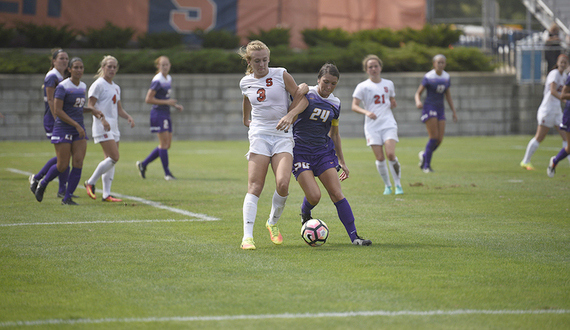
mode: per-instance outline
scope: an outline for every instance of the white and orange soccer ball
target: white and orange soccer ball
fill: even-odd
[[[301,235],[304,241],[309,245],[314,247],[323,245],[326,241],[329,234],[329,230],[325,222],[319,219],[311,219],[304,223],[301,229]]]

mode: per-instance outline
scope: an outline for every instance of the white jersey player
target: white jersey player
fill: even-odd
[[[99,78],[90,86],[88,105],[102,112],[105,117],[100,121],[93,119],[92,135],[95,143],[99,143],[102,147],[105,159],[99,163],[93,174],[84,184],[88,195],[91,199],[96,199],[95,190],[95,184],[101,176],[103,189],[102,200],[105,202],[119,202],[123,200],[111,196],[111,186],[114,176],[116,163],[119,159],[119,147],[120,133],[118,127],[118,117],[126,118],[132,128],[135,124],[131,116],[122,108],[121,101],[121,91],[119,86],[112,81],[115,76],[118,69],[118,60],[112,56],[105,56],[102,61],[96,77]]]
[[[565,132],[561,131],[559,126],[562,121],[561,92],[567,77],[565,71],[570,65],[569,56],[562,54],[557,58],[557,67],[548,73],[544,87],[543,98],[537,112],[537,130],[535,135],[528,143],[524,157],[520,164],[521,167],[528,170],[534,170],[534,166],[531,163],[531,158],[539,146],[546,136],[551,127],[555,127],[561,135],[563,142],[563,147],[567,146],[566,136]]]
[[[248,64],[246,75],[240,82],[240,86],[243,96],[242,108],[243,112],[243,124],[250,128],[248,133],[250,145],[247,155],[248,161],[248,191],[244,199],[243,210],[244,234],[241,245],[243,250],[254,250],[253,229],[257,212],[257,204],[263,187],[270,162],[275,175],[276,189],[273,195],[271,212],[266,224],[271,239],[274,244],[282,244],[282,236],[276,224],[282,214],[287,198],[293,160],[293,153],[292,120],[281,118],[286,115],[289,107],[289,95],[295,95],[292,106],[300,104],[306,106],[301,100],[306,100],[303,94],[297,92],[298,88],[292,76],[284,68],[269,68],[269,60],[270,50],[265,44],[257,40],[253,40],[245,47],[241,49],[240,54]]]
[[[376,159],[376,167],[385,185],[384,195],[388,195],[392,194],[392,185],[390,181],[390,173],[391,172],[396,187],[395,194],[403,194],[400,180],[401,176],[401,168],[395,153],[395,146],[398,141],[397,124],[391,109],[396,108],[395,92],[394,85],[392,81],[380,77],[382,69],[382,61],[375,55],[367,55],[363,61],[363,70],[368,74],[369,78],[365,81],[358,84],[353,93],[352,111],[365,115],[364,129],[367,145],[371,147]],[[390,172],[388,171],[388,167],[386,163],[386,158],[388,158]],[[384,157],[384,148],[386,155]]]

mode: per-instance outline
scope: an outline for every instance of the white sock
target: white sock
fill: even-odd
[[[288,196],[280,196],[275,190],[272,200],[272,206],[268,222],[269,222],[270,225],[275,225],[281,216],[285,206],[286,201]]]
[[[386,162],[386,160],[382,161],[380,161],[376,160],[375,162],[378,171],[385,184],[385,186],[390,187],[391,187],[390,177],[389,176],[389,171]]]
[[[102,178],[102,182],[103,192],[102,197],[104,198],[108,197],[111,193],[111,187],[114,176],[115,170],[115,166],[113,165],[107,172],[103,173]]]
[[[104,159],[104,160],[100,162],[90,178],[88,180],[88,184],[94,185],[102,175],[108,171],[112,167],[113,167],[116,162],[114,161],[109,157],[108,157]]]
[[[535,152],[538,148],[540,144],[536,139],[534,136],[529,142],[526,150],[525,155],[522,161],[525,165],[526,164],[530,163],[531,158]]]
[[[257,209],[257,205],[259,198],[253,194],[247,193],[244,200],[243,208],[243,212],[244,234],[243,239],[248,238],[253,238],[253,229],[256,217]]]
[[[390,169],[392,176],[393,177],[395,186],[401,186],[400,180],[401,176],[401,167],[398,161],[398,160],[397,156],[394,161],[389,161]]]

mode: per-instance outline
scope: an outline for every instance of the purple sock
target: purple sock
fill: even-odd
[[[47,173],[51,167],[57,163],[57,157],[54,157],[49,160],[46,163],[38,173],[34,175],[35,180],[39,180],[43,178]]]
[[[58,193],[63,194],[66,192],[68,179],[70,170],[69,171],[69,166],[65,171],[61,172],[58,177],[59,179],[59,188]]]
[[[430,168],[431,166],[431,161],[432,155],[434,151],[437,147],[438,146],[437,139],[429,139],[428,143],[426,145],[424,153],[424,157],[425,161],[424,168]]]
[[[158,149],[159,156],[161,160],[165,174],[166,175],[171,175],[169,168],[168,151],[168,149]]]
[[[337,213],[347,232],[352,242],[356,238],[357,234],[356,228],[354,222],[355,222],[353,214],[350,206],[346,198],[345,198],[333,204],[337,209]]]
[[[80,180],[81,176],[82,168],[73,168],[69,174],[68,182],[67,183],[67,187],[65,195],[64,200],[68,200],[72,195],[76,188]]]
[[[45,187],[62,172],[60,172],[57,169],[57,164],[55,164],[49,169],[47,173],[44,177],[40,182],[41,185]]]
[[[304,214],[312,215],[311,214],[312,209],[316,206],[314,206],[307,201],[306,197],[304,197],[303,202],[301,208],[301,212]]]
[[[150,163],[159,157],[159,149],[157,146],[146,158],[142,163],[143,167],[147,167],[149,163]]]
[[[553,161],[554,165],[557,165],[558,163],[559,162],[568,156],[568,154],[565,149],[566,148],[562,148],[561,150],[554,159]]]

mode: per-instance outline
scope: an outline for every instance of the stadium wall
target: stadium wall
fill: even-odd
[[[534,134],[536,129],[536,112],[541,100],[543,87],[530,85],[518,86],[514,75],[504,75],[489,73],[457,73],[451,72],[451,92],[459,117],[459,123],[455,124],[451,121],[451,112],[447,106],[448,123],[445,135],[456,136]],[[186,108],[180,113],[172,111],[174,139],[215,140],[247,139],[247,128],[242,125],[241,105],[242,96],[238,86],[242,74],[213,74],[181,75],[173,74],[173,97]],[[44,75],[0,75],[0,110],[6,118],[0,120],[0,140],[44,140],[45,136],[42,123],[44,107],[41,86]],[[126,141],[155,140],[155,134],[149,134],[149,119],[150,107],[144,100],[153,75],[123,75],[119,73],[114,81],[121,86],[123,107],[132,115],[137,125],[131,130],[124,119],[120,119],[121,138]],[[415,108],[414,95],[424,73],[387,73],[382,76],[395,82],[397,107],[394,111],[401,137],[412,136],[426,136],[425,126],[419,121],[421,111]],[[365,74],[350,73],[342,75],[335,93],[342,101],[340,130],[343,137],[364,137],[363,126],[364,117],[351,111],[352,92],[357,84],[366,79]],[[293,74],[297,82],[316,83],[316,74]],[[91,131],[91,116],[86,116],[85,121],[88,135]],[[83,80],[89,87],[94,79],[87,75]]]

